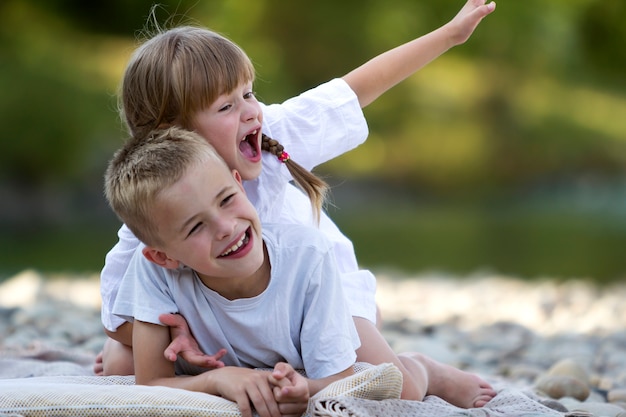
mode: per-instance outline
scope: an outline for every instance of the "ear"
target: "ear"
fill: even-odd
[[[143,248],[142,252],[145,258],[151,262],[155,263],[155,264],[168,269],[175,269],[179,267],[179,261],[173,259],[168,257],[166,253],[162,251],[152,247],[147,246]]]
[[[239,172],[235,169],[234,168],[231,172],[235,180],[238,184],[241,190],[245,192],[242,181],[242,178]]]

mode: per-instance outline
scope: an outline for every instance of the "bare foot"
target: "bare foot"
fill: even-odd
[[[465,408],[477,408],[482,407],[495,397],[496,393],[488,382],[474,374],[466,372],[452,366],[440,363],[418,353],[405,353],[399,355],[403,363],[407,364],[406,359],[417,361],[426,369],[428,377],[428,384],[427,395],[433,395],[439,397],[452,404],[458,407]]]
[[[474,374],[466,372],[450,366],[445,365],[441,365],[442,369],[438,383],[434,383],[434,377],[431,381],[432,391],[430,388],[428,394],[436,395],[450,403],[459,407],[466,408],[477,408],[482,407],[495,397],[496,393],[488,382]]]

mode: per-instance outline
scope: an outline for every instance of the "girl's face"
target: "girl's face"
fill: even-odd
[[[263,117],[261,108],[252,90],[252,81],[240,85],[231,92],[220,96],[212,105],[196,114],[193,120],[193,128],[213,146],[226,162],[231,169],[236,169],[240,174],[243,180],[251,180],[257,178],[261,171],[261,130]]]
[[[191,166],[180,180],[161,192],[155,204],[153,213],[162,241],[166,242],[160,250],[175,263],[171,266],[177,267],[179,262],[195,270],[206,285],[219,293],[228,288],[249,285],[262,266],[265,258],[260,223],[257,213],[245,194],[241,183],[241,179],[236,171],[230,172],[224,165],[211,162]]]

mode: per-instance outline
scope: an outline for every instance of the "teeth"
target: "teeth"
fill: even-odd
[[[258,132],[258,129],[253,131],[252,132],[245,136],[244,137],[242,140],[242,142],[248,140],[249,137],[252,136],[256,136]]]
[[[221,255],[222,256],[226,256],[240,248],[243,244],[246,238],[246,234],[244,233],[242,236],[242,237],[239,242],[238,242],[232,246]]]

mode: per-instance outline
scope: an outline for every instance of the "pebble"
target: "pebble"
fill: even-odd
[[[622,402],[626,403],[626,388],[620,388],[622,389],[618,389],[610,390],[607,394],[607,398],[609,402],[613,403],[617,403]]]
[[[378,272],[377,302],[383,317],[383,334],[395,351],[418,351],[445,363],[479,374],[492,383],[502,383],[531,390],[546,402],[581,415],[626,417],[626,285],[616,285],[600,288],[586,282],[546,280],[525,281],[486,273],[463,277],[434,273],[424,273],[414,277]],[[78,276],[44,276],[36,271],[28,270],[0,283],[0,355],[46,350],[53,359],[69,359],[86,364],[93,360],[105,341],[99,315],[100,303],[98,275]]]
[[[559,399],[565,397],[571,397],[580,401],[585,401],[591,393],[589,385],[574,377],[566,375],[551,375],[548,374],[540,376],[534,386],[537,391],[554,399]]]

